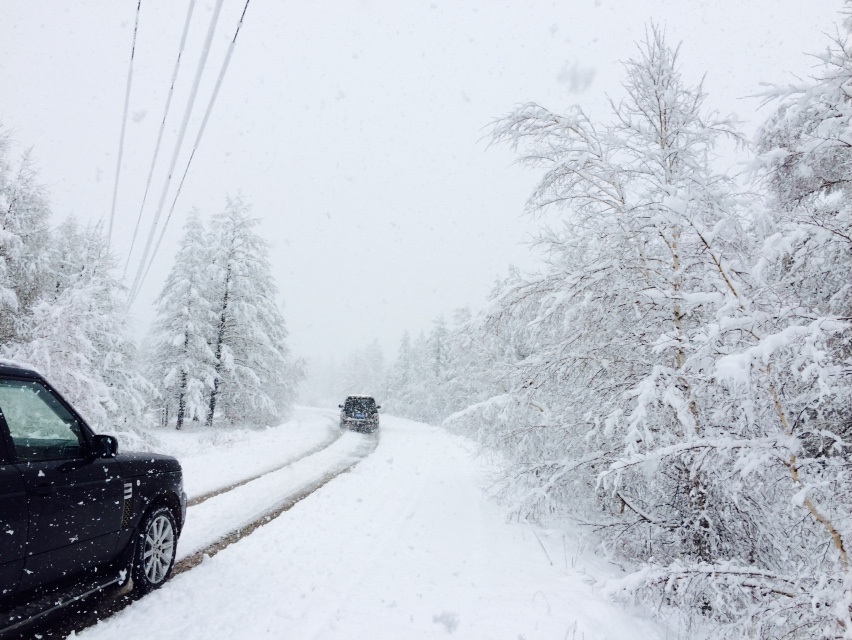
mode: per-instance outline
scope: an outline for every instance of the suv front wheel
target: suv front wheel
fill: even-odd
[[[175,520],[170,509],[166,507],[157,507],[148,512],[140,524],[138,538],[134,556],[132,575],[135,590],[141,594],[147,593],[161,586],[168,578],[173,568],[176,554],[177,529]]]

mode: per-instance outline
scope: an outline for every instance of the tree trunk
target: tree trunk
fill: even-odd
[[[176,429],[181,430],[182,429],[185,413],[186,392],[187,386],[187,374],[185,370],[181,374],[181,382],[178,406]]]
[[[224,294],[217,333],[215,359],[215,363],[214,367],[215,371],[214,385],[211,393],[206,422],[207,427],[212,427],[215,411],[216,403],[220,385],[221,359],[222,349],[227,319],[231,279],[230,262],[226,272],[224,287]]]
[[[219,388],[218,367],[217,368],[217,376],[214,381],[214,387],[211,393],[206,421],[206,426],[212,427],[215,411],[216,401],[218,393]]]

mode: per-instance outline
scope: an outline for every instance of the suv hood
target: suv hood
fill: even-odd
[[[176,458],[162,454],[152,453],[127,452],[117,454],[114,459],[120,464],[124,478],[153,475],[164,473],[181,473],[181,468],[180,464]]]

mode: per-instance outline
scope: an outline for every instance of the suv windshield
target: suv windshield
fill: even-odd
[[[376,413],[376,404],[374,398],[358,397],[351,397],[346,399],[344,407],[344,411],[348,414],[357,413]]]

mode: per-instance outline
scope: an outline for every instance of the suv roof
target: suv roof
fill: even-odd
[[[8,375],[12,376],[36,379],[40,379],[44,377],[33,367],[31,365],[10,360],[0,359],[0,375]]]

